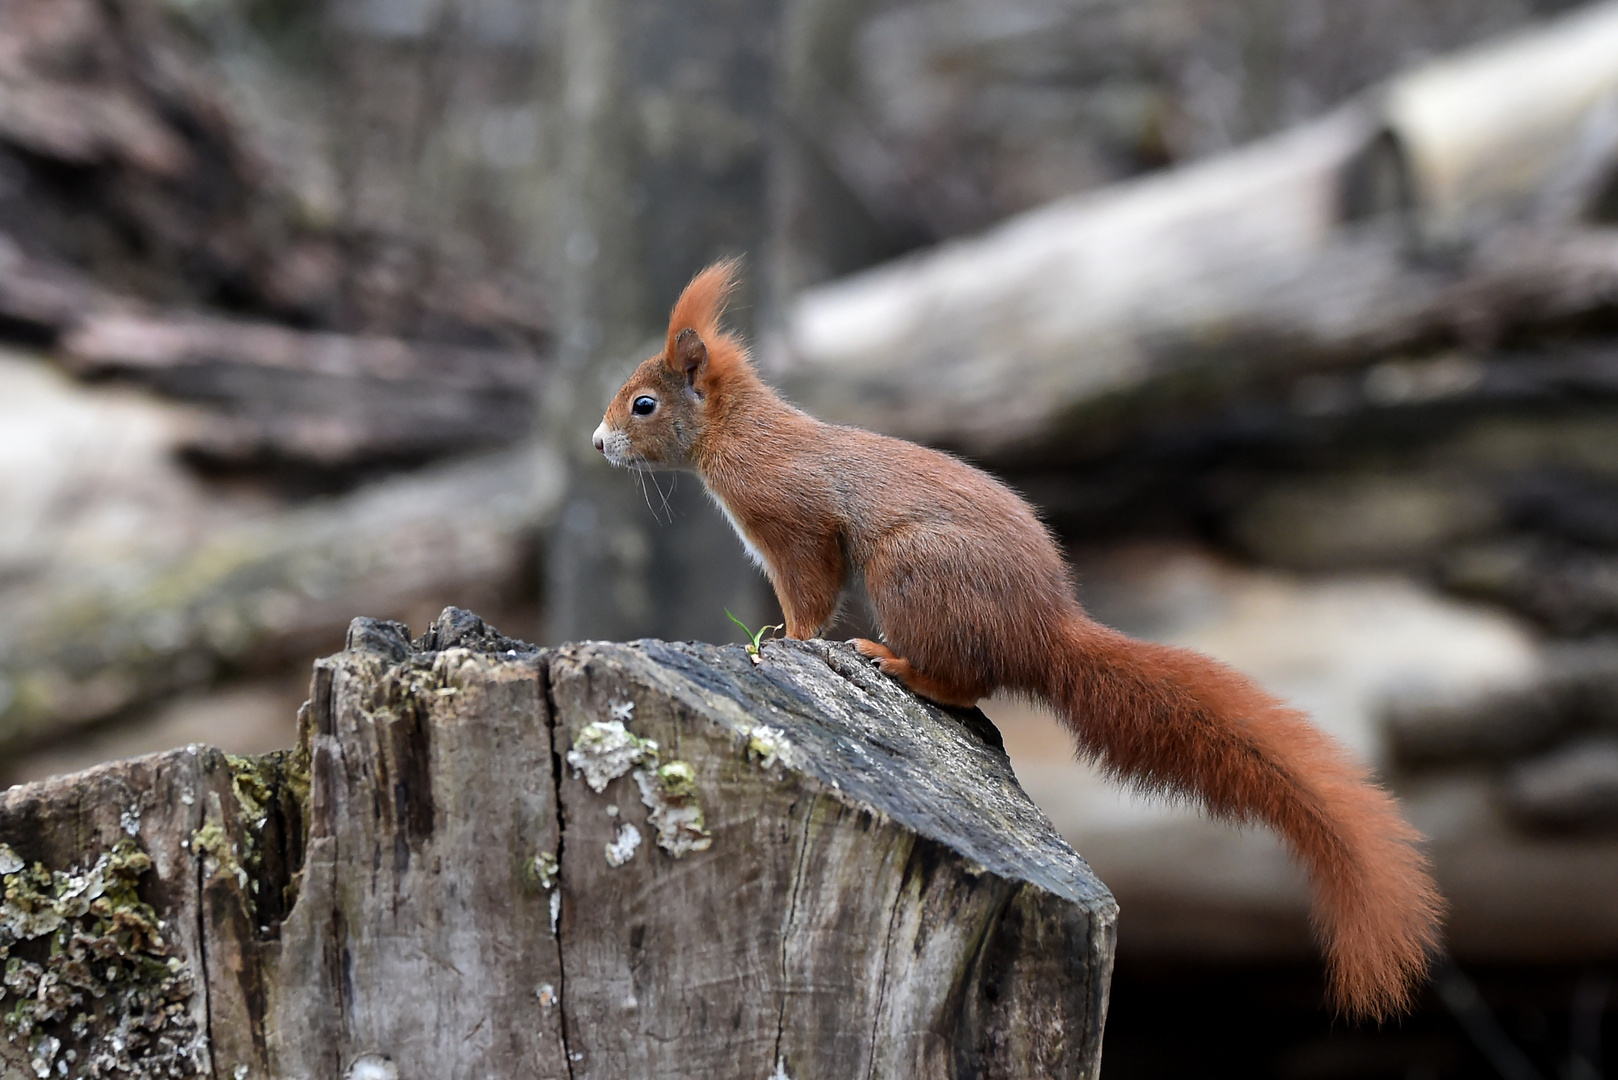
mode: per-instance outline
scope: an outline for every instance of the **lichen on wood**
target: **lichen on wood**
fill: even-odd
[[[94,1077],[118,1074],[184,1077],[201,1072],[206,1052],[195,1023],[182,1006],[194,991],[193,972],[164,942],[162,921],[150,904],[141,900],[134,886],[153,862],[134,840],[125,837],[86,868],[52,869],[38,862],[28,867],[9,846],[0,843],[0,872],[4,872],[4,900],[0,904],[0,958],[4,963],[4,987],[0,991],[0,1028],[9,1042],[26,1045],[28,1064],[37,1076]]]

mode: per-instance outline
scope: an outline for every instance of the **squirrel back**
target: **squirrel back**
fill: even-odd
[[[884,639],[856,644],[886,672],[935,702],[968,706],[1001,688],[1051,704],[1073,734],[1078,749],[1120,780],[1146,790],[1192,799],[1211,814],[1242,824],[1262,822],[1278,832],[1311,875],[1313,919],[1327,954],[1333,1000],[1350,1016],[1380,1018],[1405,1009],[1435,947],[1442,904],[1417,841],[1390,796],[1308,719],[1223,664],[1191,651],[1134,640],[1090,620],[1079,605],[1061,549],[1027,503],[1003,483],[948,454],[863,430],[822,423],[787,404],[757,376],[742,344],[719,325],[737,264],[711,266],[692,281],[673,309],[664,351],[641,365],[615,396],[593,440],[614,466],[695,470],[772,582],[791,638],[815,637],[831,619],[851,572],[862,576]]]

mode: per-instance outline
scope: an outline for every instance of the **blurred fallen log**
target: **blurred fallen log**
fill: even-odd
[[[1306,181],[1313,191],[1284,193],[1263,182],[1262,156],[1290,156],[1285,144],[1250,151],[1249,162],[1221,162],[1228,175],[1253,166],[1252,183],[1232,184],[1211,165],[1030,216],[982,239],[807,293],[793,316],[781,378],[795,398],[818,413],[1016,465],[1056,453],[1087,458],[1115,449],[1160,415],[1210,406],[1302,376],[1368,365],[1394,354],[1477,345],[1607,312],[1618,296],[1618,232],[1501,227],[1452,261],[1438,263],[1413,255],[1403,226],[1385,221],[1344,230],[1333,242],[1315,243],[1326,222],[1282,221],[1298,203],[1329,199],[1332,179],[1321,172],[1278,179]],[[1340,117],[1327,128],[1294,136],[1296,147],[1346,133]]]
[[[11,178],[0,197],[0,223],[35,258],[50,258],[153,299],[208,298],[226,283],[242,283],[267,246],[249,216],[249,203],[269,187],[265,164],[249,150],[219,105],[202,63],[158,6],[138,0],[66,0],[58,5],[8,0],[0,8],[0,156]]]
[[[1490,689],[1482,695],[1432,702],[1413,700],[1396,704],[1388,713],[1387,730],[1393,760],[1406,770],[1460,763],[1508,763],[1572,740],[1600,734],[1618,734],[1618,648],[1613,641],[1600,639],[1546,649],[1542,669],[1529,680]]]
[[[108,291],[79,272],[28,256],[0,235],[0,335],[48,347],[67,369],[85,378],[116,378],[139,382],[167,396],[210,405],[211,419],[190,434],[182,447],[204,464],[235,467],[275,465],[342,473],[381,464],[412,464],[465,450],[516,443],[532,431],[546,366],[528,348],[460,345],[385,336],[299,330],[265,321],[160,309]]]
[[[529,578],[538,535],[561,499],[562,477],[548,450],[527,443],[519,448],[389,479],[348,494],[205,534],[156,563],[135,562],[84,582],[46,582],[51,588],[12,611],[0,664],[0,748],[58,735],[72,725],[101,720],[188,686],[206,685],[223,670],[284,653],[299,640],[340,628],[354,609],[397,611],[424,597],[499,587]]]
[[[1618,735],[1573,742],[1537,758],[1520,763],[1510,770],[1503,785],[1504,801],[1509,813],[1518,821],[1540,831],[1568,833],[1599,831],[1611,833],[1618,828]]]
[[[158,372],[222,362],[304,374],[397,381],[437,382],[445,388],[529,392],[534,381],[534,364],[525,357],[496,350],[408,343],[394,338],[301,332],[273,325],[202,316],[156,317],[121,313],[90,315],[74,324],[61,344],[66,363],[79,374]]]
[[[119,299],[97,284],[87,275],[55,261],[27,255],[12,237],[0,233],[0,336],[31,345],[49,345],[55,342],[63,330],[87,312],[118,310]]]
[[[1390,748],[1399,768],[1411,776],[1481,768],[1488,775],[1494,799],[1511,825],[1530,834],[1611,834],[1618,825],[1618,650],[1611,639],[1595,639],[1546,649],[1542,669],[1531,678],[1444,700],[1429,702],[1416,698],[1392,703],[1386,717]]]
[[[214,466],[306,469],[326,473],[411,464],[474,447],[510,444],[528,435],[537,407],[540,351],[548,347],[549,317],[541,298],[526,284],[462,267],[418,237],[383,235],[303,208],[234,116],[199,44],[172,24],[174,14],[148,0],[70,0],[51,6],[8,0],[0,6],[0,223],[0,338],[55,350],[79,374],[133,379],[174,397],[208,404],[216,416],[186,447],[196,459]]]
[[[45,6],[28,0],[5,0],[0,5],[0,161],[9,181],[0,188],[0,231],[33,260],[83,274],[105,290],[165,307],[206,307],[326,329],[480,343],[516,335],[534,345],[549,328],[544,306],[530,288],[508,280],[467,272],[414,237],[378,235],[303,206],[230,111],[222,85],[196,41],[173,24],[173,13],[150,0],[69,0]]]
[[[378,336],[304,332],[270,324],[197,315],[155,315],[116,311],[88,315],[73,322],[58,344],[58,355],[71,370],[86,376],[120,375],[134,378],[171,397],[214,405],[212,420],[187,440],[184,448],[207,463],[241,465],[271,462],[340,470],[372,464],[418,462],[450,453],[517,442],[533,429],[544,367],[533,355],[513,351],[438,344]]]
[[[1111,896],[1020,790],[991,726],[977,713],[944,712],[916,700],[840,644],[769,642],[757,667],[738,646],[592,643],[539,652],[452,608],[413,646],[401,625],[356,619],[346,652],[318,663],[298,752],[249,760],[195,747],[10,790],[0,801],[0,865],[8,890],[0,932],[18,1002],[1,1021],[4,1071],[75,1077],[113,1071],[215,1076],[654,1077],[875,1076],[1096,1077],[1117,912]]]
[[[1618,561],[1607,546],[1591,547],[1569,542],[1565,537],[1529,534],[1492,538],[1460,546],[1438,561],[1438,578],[1454,592],[1506,605],[1532,617],[1553,632],[1565,636],[1578,636],[1618,629]]]
[[[988,233],[805,293],[789,316],[778,357],[780,377],[795,397],[816,412],[1012,463],[1057,452],[1088,458],[1135,435],[1148,418],[1318,372],[1363,366],[1402,352],[1481,346],[1612,310],[1618,293],[1618,234],[1601,226],[1602,195],[1572,219],[1533,220],[1531,212],[1570,168],[1593,193],[1609,187],[1572,153],[1594,107],[1618,86],[1618,6],[1602,3],[1507,43],[1418,70],[1328,117],[1243,151],[1021,215]],[[1531,61],[1545,71],[1536,79],[1499,78]],[[1491,89],[1482,99],[1460,92],[1486,83]]]
[[[1488,224],[1530,211],[1568,221],[1599,220],[1598,194],[1613,177],[1612,107],[1618,103],[1618,7],[1606,1],[1577,9],[1518,34],[1428,62],[1386,84],[1378,102],[1387,135],[1407,166],[1422,230],[1430,236],[1462,240]],[[1554,192],[1562,204],[1546,206],[1543,200]]]

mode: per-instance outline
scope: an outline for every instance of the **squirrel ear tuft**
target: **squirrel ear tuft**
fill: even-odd
[[[685,328],[692,328],[711,345],[715,337],[722,334],[720,320],[733,288],[740,263],[738,259],[731,259],[712,264],[694,277],[681,293],[670,314],[666,347],[671,360],[675,352],[675,338]]]
[[[673,347],[668,356],[669,366],[676,372],[684,375],[688,387],[694,386],[696,378],[706,364],[708,357],[707,349],[700,335],[694,328],[687,327],[680,330],[674,339]]]
[[[671,311],[663,358],[669,372],[684,378],[687,387],[695,392],[699,378],[703,383],[703,394],[747,369],[746,350],[739,340],[721,328],[721,317],[735,282],[740,260],[732,259],[713,264],[697,275],[685,288]]]

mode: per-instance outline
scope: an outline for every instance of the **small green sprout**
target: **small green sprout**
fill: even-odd
[[[749,629],[746,624],[725,608],[726,615],[748,636],[749,644],[744,648],[755,666],[762,662],[762,657],[760,652],[761,642],[765,635],[784,630],[784,624],[774,624],[763,626],[756,632]]]

